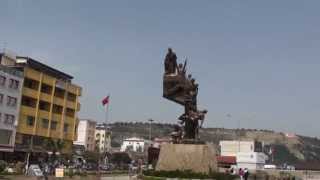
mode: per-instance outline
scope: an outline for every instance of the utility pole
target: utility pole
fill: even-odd
[[[150,122],[149,125],[149,139],[151,142],[152,134],[152,122],[155,120],[152,119],[147,120]]]

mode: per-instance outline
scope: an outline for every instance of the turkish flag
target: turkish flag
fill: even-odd
[[[104,106],[109,103],[109,96],[105,97],[102,101],[102,105]]]

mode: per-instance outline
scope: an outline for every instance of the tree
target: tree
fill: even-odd
[[[99,152],[95,151],[94,152],[86,151],[84,155],[84,157],[87,162],[94,163],[98,163],[99,161],[100,156]]]
[[[57,139],[47,138],[46,140],[45,138],[44,145],[46,146],[47,150],[52,152],[53,156],[53,160],[57,159],[56,158],[57,152],[61,153],[63,149],[65,146],[65,142],[61,139]]]

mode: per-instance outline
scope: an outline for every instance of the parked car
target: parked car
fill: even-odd
[[[40,165],[35,164],[31,164],[28,169],[27,175],[28,174],[29,176],[33,176],[42,177],[43,175],[43,173],[39,166]]]
[[[110,166],[106,165],[101,165],[99,166],[100,170],[102,170],[106,171],[110,170]]]

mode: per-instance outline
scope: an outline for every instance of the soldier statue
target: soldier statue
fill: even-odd
[[[180,120],[180,124],[184,126],[184,132],[179,134],[177,129],[172,135],[173,139],[175,139],[175,142],[183,142],[178,140],[180,136],[180,138],[186,140],[196,140],[198,136],[199,128],[202,126],[207,110],[199,111],[197,105],[198,85],[190,73],[187,78],[186,71],[187,60],[185,60],[184,66],[181,62],[178,66],[177,57],[170,47],[168,48],[168,52],[165,58],[164,63],[164,68],[165,70],[163,82],[163,97],[175,102],[179,104],[184,106],[185,112],[178,119]]]
[[[175,74],[177,69],[177,57],[175,53],[173,52],[171,48],[168,48],[168,52],[165,58],[165,73],[166,75]]]

